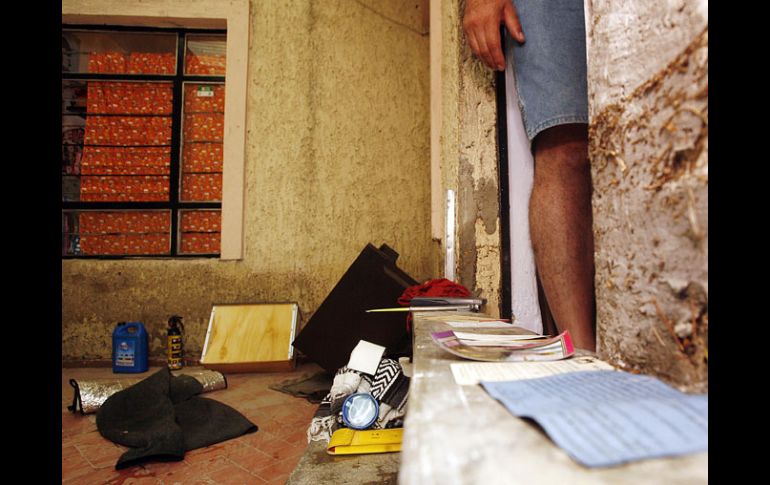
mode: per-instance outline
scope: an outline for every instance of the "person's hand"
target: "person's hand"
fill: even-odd
[[[463,20],[463,27],[471,49],[487,66],[494,70],[505,70],[505,61],[501,45],[500,30],[500,24],[504,23],[507,29],[514,39],[521,43],[525,41],[516,9],[513,5],[511,0],[467,0]]]

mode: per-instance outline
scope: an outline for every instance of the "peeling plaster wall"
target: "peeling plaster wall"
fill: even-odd
[[[311,0],[287,2],[251,0],[250,13],[245,189],[244,260],[63,260],[62,359],[110,359],[112,330],[117,321],[143,321],[149,330],[151,356],[163,356],[166,321],[171,314],[183,315],[187,337],[185,349],[189,356],[200,356],[212,303],[297,301],[305,323],[367,243],[388,244],[400,253],[398,265],[418,281],[440,275],[440,252],[430,236],[429,42],[424,1]],[[119,0],[103,0],[104,12],[110,13]],[[84,0],[67,0],[75,9]]]
[[[625,2],[618,0],[589,0],[586,4],[588,35],[588,73],[590,116],[590,155],[592,163],[596,270],[598,350],[602,357],[628,370],[655,374],[685,390],[707,391],[708,297],[708,34],[707,1],[657,0],[650,2]]]
[[[473,293],[488,300],[486,311],[496,316],[500,315],[501,295],[500,210],[498,179],[496,100],[494,74],[472,55],[462,32],[462,15],[465,1],[450,0],[442,2],[442,92],[441,166],[443,188],[455,190],[457,194],[456,236],[456,279]]]

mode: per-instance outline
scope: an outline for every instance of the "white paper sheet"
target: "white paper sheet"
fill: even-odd
[[[545,339],[549,337],[547,336],[527,334],[490,334],[474,333],[455,331],[454,333],[457,338],[462,340],[483,341],[508,342],[522,341],[538,339]]]
[[[612,466],[630,461],[708,451],[708,395],[687,395],[653,377],[620,371],[592,371],[588,372],[573,372],[534,379],[514,381],[480,383],[491,396],[500,401],[512,414],[533,419],[542,427],[552,440],[575,460],[588,467]]]
[[[493,320],[489,321],[446,321],[447,324],[454,328],[513,328],[514,326],[512,323],[500,320]]]
[[[508,381],[537,378],[570,372],[601,370],[614,370],[610,364],[592,357],[574,357],[566,360],[543,362],[509,362],[499,363],[491,362],[469,363],[457,363],[449,364],[456,382],[460,385],[475,385],[482,381]]]
[[[385,347],[364,340],[360,340],[352,352],[347,367],[367,374],[374,375],[381,360]]]

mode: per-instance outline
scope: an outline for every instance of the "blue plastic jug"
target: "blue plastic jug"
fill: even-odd
[[[146,330],[141,322],[119,322],[113,332],[112,339],[113,344],[112,355],[113,373],[140,373],[148,370],[148,336]]]

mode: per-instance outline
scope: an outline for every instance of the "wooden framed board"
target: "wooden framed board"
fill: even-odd
[[[292,343],[297,328],[299,309],[297,303],[248,303],[246,304],[217,304],[213,305],[200,362],[206,368],[224,372],[277,372],[293,370],[295,358]]]

